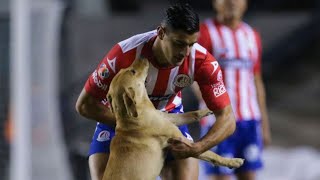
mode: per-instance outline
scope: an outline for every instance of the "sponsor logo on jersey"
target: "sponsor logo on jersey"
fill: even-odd
[[[97,141],[101,142],[110,140],[110,132],[106,130],[104,130],[100,132],[97,138]]]
[[[179,74],[175,77],[174,81],[174,85],[181,88],[185,87],[190,86],[192,82],[191,83],[191,79],[188,75],[184,74]]]
[[[149,95],[149,99],[152,101],[161,101],[171,99],[169,98],[173,95],[171,94],[167,94],[169,95],[161,96],[153,96]]]
[[[98,74],[96,70],[92,73],[92,77],[95,84],[101,89],[105,91],[107,90],[108,86],[108,85],[102,83],[100,79],[98,78]]]
[[[218,83],[212,85],[213,89],[213,93],[215,97],[219,97],[220,96],[226,92],[226,89],[223,83],[224,82],[219,81]]]
[[[102,63],[99,68],[98,70],[98,74],[101,79],[103,79],[108,78],[110,74],[109,70],[106,65],[107,64]]]
[[[229,50],[228,48],[218,48],[217,50],[217,54],[219,54],[221,56],[225,56],[226,52],[227,54]]]
[[[232,59],[226,58],[228,59],[224,58],[223,58],[218,60],[219,63],[222,68],[228,68],[245,69],[249,69],[253,67],[253,62],[251,60],[247,59],[242,59],[244,58],[238,59],[234,58]]]
[[[211,62],[212,65],[214,69],[213,70],[212,74],[218,69],[219,65],[217,61],[213,61],[215,62]]]
[[[114,73],[116,72],[115,65],[116,61],[116,57],[112,59],[109,59],[107,56],[107,61],[110,67]]]

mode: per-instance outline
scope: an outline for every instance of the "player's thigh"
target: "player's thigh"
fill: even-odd
[[[242,141],[238,146],[239,147],[237,156],[245,159],[244,164],[239,168],[235,170],[235,173],[250,178],[250,177],[255,175],[254,171],[255,172],[263,167],[262,154],[263,149],[260,123],[256,121],[246,121],[248,122],[243,122],[239,123],[239,131],[241,131],[241,135]]]
[[[199,159],[191,158],[186,158],[188,159],[177,160],[173,160],[165,163],[163,170],[162,168],[161,176],[162,180],[198,180],[199,171],[198,160]]]
[[[98,123],[91,142],[88,154],[89,158],[89,165],[90,173],[92,180],[101,180],[103,176],[106,166],[107,163],[110,150],[110,145],[111,141],[114,136],[115,132],[114,133],[114,128],[108,126],[101,123]]]
[[[241,172],[236,174],[236,175],[238,179],[239,180],[255,180],[256,178],[256,171],[247,171],[245,172]]]
[[[91,177],[92,180],[101,180],[103,176],[107,163],[109,155],[110,154],[104,153],[98,153],[90,155],[88,160],[90,173]]]

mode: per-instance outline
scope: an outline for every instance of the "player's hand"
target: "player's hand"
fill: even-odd
[[[271,134],[269,130],[263,130],[263,134],[262,135],[264,147],[268,147],[271,143],[272,141]]]
[[[170,138],[168,141],[168,145],[169,143],[168,149],[173,156],[173,157],[177,159],[181,159],[191,157],[195,157],[199,155],[199,151],[196,149],[198,149],[194,142],[193,144],[188,140],[184,138]]]
[[[271,143],[272,140],[271,135],[270,129],[269,126],[267,126],[263,124],[262,124],[261,128],[262,132],[262,137],[264,148],[268,147]],[[267,119],[263,119],[263,121],[268,122],[268,120]]]

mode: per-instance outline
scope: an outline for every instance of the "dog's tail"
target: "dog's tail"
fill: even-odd
[[[225,166],[231,168],[238,168],[244,163],[244,159],[238,158],[226,158],[219,155],[211,151],[207,151],[199,155],[198,159],[199,159],[212,163],[214,165],[221,166]]]

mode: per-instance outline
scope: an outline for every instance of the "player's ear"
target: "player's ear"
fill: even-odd
[[[135,93],[132,87],[128,87],[130,88],[126,88],[124,94],[123,93],[124,104],[129,116],[134,117],[138,117],[137,109],[136,108]]]
[[[157,31],[158,36],[162,41],[163,39],[165,34],[165,30],[164,26],[160,25],[162,26],[158,26]]]

